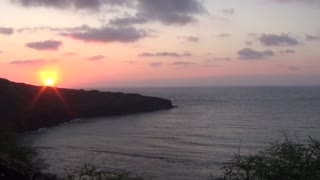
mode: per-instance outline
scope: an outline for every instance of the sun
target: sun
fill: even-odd
[[[42,84],[43,82],[44,86],[55,86],[55,85],[57,81],[57,74],[56,72],[48,71],[41,71],[38,73],[40,73]]]
[[[46,86],[54,86],[55,83],[53,79],[49,77],[49,78],[46,79],[44,83]]]

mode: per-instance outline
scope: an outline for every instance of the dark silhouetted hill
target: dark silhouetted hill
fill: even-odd
[[[19,131],[25,131],[36,130],[40,128],[52,126],[60,123],[67,122],[76,118],[85,117],[119,115],[143,112],[148,112],[158,110],[169,109],[173,107],[171,101],[166,99],[144,96],[136,94],[130,94],[107,92],[102,92],[94,90],[90,91],[67,89],[48,87],[44,88],[44,87],[12,82],[8,80],[0,78],[0,127],[9,127]]]

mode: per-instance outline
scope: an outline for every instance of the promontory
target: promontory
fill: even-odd
[[[49,127],[61,123],[70,121],[77,118],[86,117],[108,116],[130,114],[144,112],[148,112],[157,110],[161,110],[173,108],[172,102],[166,99],[153,97],[144,96],[137,94],[127,94],[115,92],[103,92],[95,90],[80,90],[68,89],[45,86],[37,86],[21,83],[17,83],[4,79],[0,78],[0,126],[3,128],[9,128],[20,131],[30,131],[45,127]]]

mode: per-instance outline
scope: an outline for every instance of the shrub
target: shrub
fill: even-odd
[[[18,138],[16,133],[12,131],[0,129],[0,158],[3,158],[8,160],[12,160],[20,163],[30,168],[37,169],[41,166],[42,166],[42,161],[38,158],[37,153],[38,152],[36,148],[28,146],[21,146],[18,142]]]
[[[76,169],[70,169],[66,170],[66,172],[65,179],[68,180],[144,180],[144,178],[140,177],[139,177],[128,172],[123,170],[105,169],[102,170],[91,164],[84,164],[84,165]]]
[[[320,180],[320,141],[309,137],[308,141],[304,143],[298,143],[285,136],[284,142],[278,142],[278,141],[271,143],[269,147],[261,151],[254,155],[242,156],[239,152],[233,156],[235,157],[223,167],[224,175],[220,178],[216,178],[214,179],[235,180]]]

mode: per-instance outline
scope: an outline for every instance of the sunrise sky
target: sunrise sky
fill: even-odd
[[[115,87],[138,86],[206,86],[273,85],[320,85],[320,0],[314,0],[131,0],[0,0],[0,77],[15,81],[41,85],[41,72],[54,72],[57,76],[57,86],[64,87]]]

